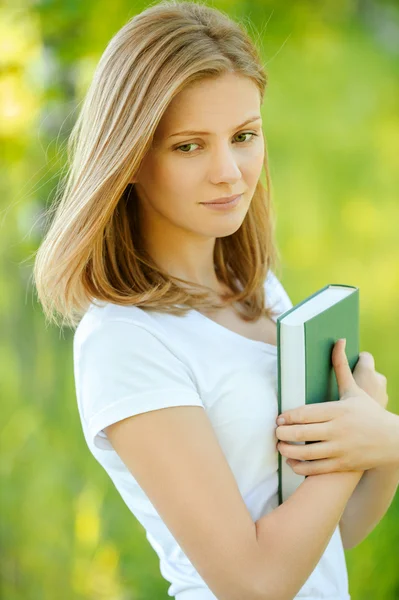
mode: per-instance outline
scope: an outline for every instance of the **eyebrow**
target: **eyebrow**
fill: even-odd
[[[211,135],[210,132],[202,131],[184,130],[186,131],[181,131],[168,136],[167,140],[171,137],[182,135]],[[252,116],[249,118],[243,123],[234,128],[235,129],[239,129],[239,128],[244,126],[251,122],[262,119],[261,118],[261,116]]]

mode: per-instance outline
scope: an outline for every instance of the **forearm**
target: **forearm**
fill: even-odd
[[[342,516],[340,529],[343,543],[345,549],[350,549],[358,545],[361,541],[367,537],[380,521],[387,511],[394,497],[399,484],[399,466],[386,466],[365,471],[362,477],[349,500]]]
[[[256,522],[257,538],[259,549],[261,568],[263,573],[264,597],[272,597],[276,600],[290,600],[297,594],[316,566],[325,550],[340,520],[346,505],[361,477],[362,472],[335,472],[307,477],[304,481],[286,501],[270,513],[266,514]],[[273,547],[269,544],[273,539]]]
[[[389,436],[389,446],[391,449],[388,459],[388,465],[399,468],[399,415],[389,412],[389,417],[391,425],[388,432]]]
[[[399,416],[393,413],[388,413],[389,419],[386,434],[386,452],[384,448],[383,464],[378,467],[365,471],[348,502],[342,517],[340,529],[345,550],[354,547],[367,537],[380,521],[388,509],[392,501],[399,484]]]

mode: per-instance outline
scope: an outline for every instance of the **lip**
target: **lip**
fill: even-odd
[[[243,194],[238,194],[233,196],[220,198],[213,200],[209,202],[204,202],[200,204],[227,204],[231,202],[235,199],[242,195]]]
[[[232,199],[222,203],[220,198],[218,201],[204,203],[200,203],[207,208],[211,210],[218,211],[229,211],[234,209],[240,202],[242,198],[243,194],[241,194],[231,197]]]

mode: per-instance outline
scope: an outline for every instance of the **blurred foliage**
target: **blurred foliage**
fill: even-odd
[[[113,0],[111,9],[105,0],[26,1],[3,2],[0,11],[1,110],[0,131],[3,153],[0,182],[1,267],[0,278],[1,335],[0,354],[2,392],[0,525],[1,597],[7,600],[135,599],[142,600],[167,597],[168,583],[160,576],[158,559],[146,539],[144,529],[132,516],[106,474],[89,453],[82,434],[75,398],[72,356],[72,332],[45,328],[43,315],[31,284],[32,258],[43,235],[43,212],[52,200],[65,160],[65,143],[95,67],[110,38],[131,17],[149,5],[142,1]],[[247,25],[261,51],[270,79],[263,110],[277,216],[277,235],[284,267],[283,282],[294,304],[328,283],[356,284],[361,290],[361,349],[373,353],[377,370],[388,377],[389,410],[399,413],[397,347],[399,337],[398,158],[399,120],[399,14],[397,2],[341,0],[309,1],[221,0],[211,3]],[[395,498],[383,520],[360,546],[346,552],[352,600],[394,600],[399,598],[398,548],[399,544],[399,497]]]

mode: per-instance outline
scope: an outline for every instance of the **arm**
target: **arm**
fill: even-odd
[[[257,538],[264,573],[263,588],[259,595],[259,599],[291,600],[299,591],[315,568],[326,548],[338,524],[349,498],[361,477],[362,472],[335,472],[307,477],[304,481],[286,501],[273,511],[265,515],[256,522]],[[275,590],[274,594],[267,593],[270,589]]]
[[[334,473],[308,477],[286,502],[254,523],[205,411],[195,406],[177,406],[159,410],[154,410],[124,419],[104,428],[113,447],[148,497],[175,539],[212,592],[221,600],[291,600],[303,585],[317,564],[338,524],[345,506],[363,472]]]
[[[322,555],[363,472],[333,473],[307,478],[284,504],[261,518],[255,523],[194,385],[185,366],[167,346],[144,328],[121,320],[105,321],[93,332],[80,349],[81,375],[79,381],[88,433],[93,443],[101,430],[108,438],[109,450],[116,452],[150,501],[167,528],[200,576],[219,600],[291,600],[309,576]]]
[[[387,441],[389,450],[386,465],[365,471],[349,500],[340,522],[340,528],[343,544],[346,550],[356,546],[371,533],[386,513],[393,499],[399,484],[399,416],[390,412],[391,416],[391,428],[387,433]]]

